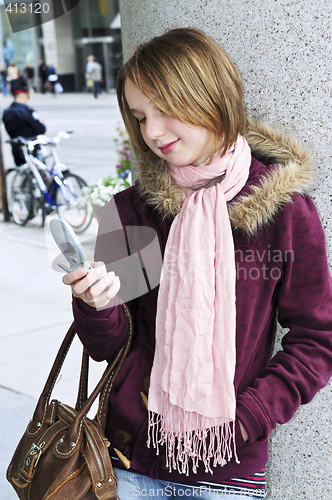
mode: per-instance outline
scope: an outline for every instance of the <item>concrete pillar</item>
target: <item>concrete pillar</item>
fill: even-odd
[[[73,41],[71,18],[71,13],[69,12],[59,17],[58,17],[42,25],[43,33],[43,39],[46,64],[53,63],[64,89],[70,91],[74,90],[75,82],[74,84],[76,70],[75,65],[75,47]]]
[[[330,260],[332,256],[331,194],[332,190],[331,169],[332,145],[331,105],[332,101],[332,67],[331,56],[332,44],[330,18],[330,3],[326,0],[311,1],[307,0],[229,0],[144,0],[120,1],[120,6],[124,59],[128,58],[137,44],[163,32],[169,28],[189,26],[201,28],[222,46],[236,63],[243,77],[247,110],[252,117],[262,117],[269,122],[294,133],[308,145],[314,154],[317,165],[317,181],[311,192],[320,213],[326,235]],[[310,404],[300,408],[292,421],[279,427],[270,438],[270,460],[268,468],[268,498],[320,500],[331,498],[332,458],[331,452],[332,438],[332,388],[331,384],[318,394]]]

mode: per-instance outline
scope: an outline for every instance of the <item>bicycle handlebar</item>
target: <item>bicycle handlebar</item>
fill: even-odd
[[[19,145],[25,145],[31,150],[37,145],[51,145],[55,146],[59,143],[61,139],[66,139],[70,137],[73,133],[73,131],[60,131],[57,136],[51,139],[44,135],[40,135],[36,138],[25,138],[21,136],[11,139],[9,139],[5,142]]]
[[[24,138],[20,136],[18,137],[6,140],[6,143],[8,143],[22,145],[28,145],[29,143],[34,141],[35,140],[31,138]]]

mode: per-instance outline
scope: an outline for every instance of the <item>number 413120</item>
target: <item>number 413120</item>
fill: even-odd
[[[12,13],[33,13],[37,14],[40,13],[48,13],[50,8],[48,3],[43,3],[42,5],[39,1],[35,3],[16,3],[14,4],[10,3],[7,8],[6,6],[6,11],[11,14]]]

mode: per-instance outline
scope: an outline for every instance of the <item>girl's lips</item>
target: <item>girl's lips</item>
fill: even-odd
[[[167,154],[173,151],[180,139],[178,139],[170,143],[165,144],[157,148],[161,151],[162,154]]]

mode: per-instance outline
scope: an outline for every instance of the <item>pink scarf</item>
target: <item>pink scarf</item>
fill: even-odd
[[[188,187],[181,212],[174,219],[166,246],[158,298],[156,324],[156,348],[152,370],[148,401],[149,413],[149,428],[148,447],[151,441],[159,454],[159,445],[166,444],[166,464],[170,471],[175,469],[188,475],[190,459],[193,472],[197,471],[200,460],[204,463],[206,472],[212,472],[211,466],[224,465],[234,456],[237,462],[235,443],[235,414],[236,404],[234,391],[236,310],[235,305],[235,287],[236,283],[234,245],[226,202],[232,199],[245,184],[248,177],[251,160],[250,148],[243,136],[238,136],[237,140],[222,158],[216,153],[210,165],[176,167],[167,165],[176,184]],[[222,174],[224,179],[212,187],[195,190]]]

